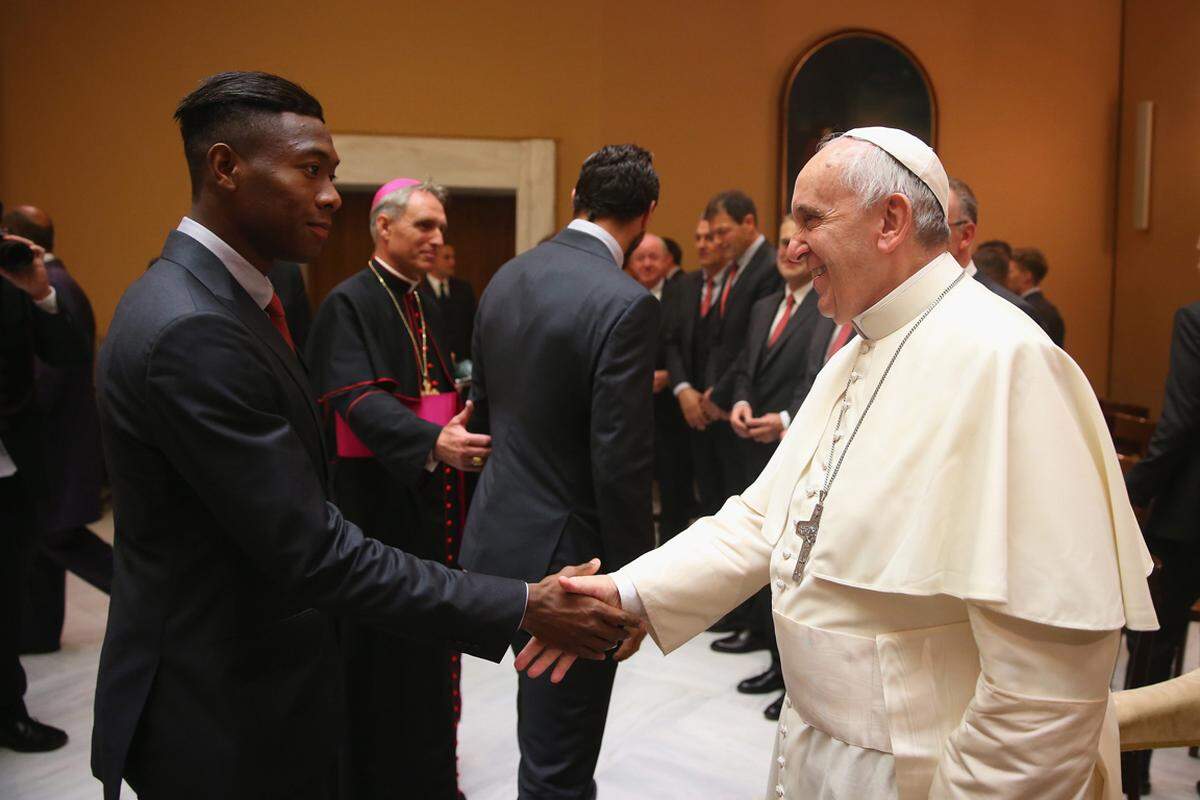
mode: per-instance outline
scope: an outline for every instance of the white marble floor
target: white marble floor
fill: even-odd
[[[607,731],[597,772],[600,796],[606,800],[762,798],[774,727],[760,712],[771,698],[739,695],[732,688],[737,681],[765,668],[769,657],[764,653],[733,657],[714,653],[707,646],[714,636],[702,635],[666,660],[651,643],[618,671]],[[99,784],[91,777],[88,760],[95,672],[107,609],[106,597],[69,575],[67,623],[61,652],[23,659],[31,684],[26,700],[34,717],[66,728],[72,739],[67,747],[52,754],[24,755],[0,749],[0,800],[92,800],[100,795]],[[509,658],[501,666],[466,657],[463,675],[464,712],[460,735],[460,766],[463,790],[471,800],[508,800],[514,796],[518,754],[514,737],[516,677]],[[1183,750],[1162,751],[1154,758],[1153,798],[1196,799],[1195,783],[1200,777],[1200,761],[1189,759]],[[1195,668],[1197,635],[1194,631],[1189,654],[1190,668]]]

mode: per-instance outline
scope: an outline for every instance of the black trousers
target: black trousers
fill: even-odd
[[[23,699],[27,685],[26,678],[18,656],[21,631],[21,566],[24,560],[25,546],[34,522],[32,498],[19,471],[16,475],[0,479],[0,717],[24,713]]]
[[[518,776],[518,799],[523,800],[589,800],[597,795],[594,774],[602,741],[617,664],[613,660],[597,661],[579,659],[561,683],[552,685],[547,674],[532,680],[522,672],[518,679],[518,741],[521,755]],[[513,641],[513,651],[518,654],[530,638],[523,631]]]
[[[28,551],[22,578],[22,613],[21,652],[43,652],[55,650],[59,647],[65,612],[65,572],[70,571],[105,593],[111,593],[113,566],[113,552],[111,547],[84,525],[59,531],[40,531]]]
[[[739,456],[730,457],[731,445],[730,437],[735,437],[727,423],[718,421],[702,431],[689,430],[695,477],[701,516],[708,516],[716,513],[731,494],[740,492],[743,487],[739,487],[731,492],[730,488],[740,484],[744,473]]]
[[[659,486],[661,509],[659,521],[660,542],[665,543],[687,527],[696,504],[692,458],[687,426],[672,396],[669,407],[656,399],[655,414],[655,478]]]

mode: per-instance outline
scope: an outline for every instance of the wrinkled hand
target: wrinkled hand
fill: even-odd
[[[556,661],[564,660],[554,671],[553,682],[560,682],[577,657],[603,661],[606,653],[642,626],[636,617],[621,610],[615,584],[605,576],[599,579],[612,585],[612,598],[597,591],[580,591],[570,581],[583,580],[588,582],[601,565],[597,558],[583,565],[568,567],[530,586],[530,595],[522,628],[534,636],[516,658],[516,668],[521,672],[537,659],[528,675],[535,678]]]
[[[748,419],[749,436],[759,443],[770,443],[778,441],[782,438],[785,429],[783,425],[781,416],[777,413],[768,413],[760,417]]]
[[[560,683],[576,660],[576,656],[535,636],[516,657],[515,666],[518,671],[525,671],[530,678],[537,678],[553,665],[554,669],[551,675],[551,683]],[[566,570],[557,577],[558,584],[565,591],[578,596],[587,597],[612,609],[618,609],[622,606],[616,585],[608,575],[594,575],[599,561],[593,560],[581,570],[572,575],[565,575]],[[617,651],[618,661],[631,656],[640,646],[645,633],[640,621],[634,616],[622,613],[628,621],[626,625],[630,639],[636,638],[636,643],[630,644],[628,638]]]
[[[18,288],[25,292],[35,301],[41,301],[50,295],[51,287],[44,261],[45,251],[42,247],[23,237],[12,235],[4,235],[2,240],[19,242],[29,246],[33,252],[33,260],[31,266],[18,273],[0,269],[0,275]]]
[[[705,430],[709,422],[702,409],[702,395],[693,388],[687,388],[680,392],[678,399],[682,413],[689,427],[695,430]]]
[[[753,413],[751,408],[748,403],[736,403],[730,414],[729,420],[732,429],[740,438],[750,438],[749,422],[753,417]]]
[[[474,405],[472,401],[468,401],[464,409],[449,421],[440,433],[434,447],[434,457],[439,461],[462,471],[480,471],[491,452],[491,437],[487,435],[470,433],[466,427],[473,411]]]
[[[703,395],[701,400],[702,410],[709,423],[715,422],[721,420],[725,420],[729,418],[729,414],[714,403],[711,398],[713,389],[711,386]]]
[[[667,370],[655,370],[653,374],[653,393],[657,394],[666,389],[669,383],[669,374]]]

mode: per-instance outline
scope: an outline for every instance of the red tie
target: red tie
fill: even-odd
[[[772,347],[782,334],[788,323],[792,314],[795,302],[795,298],[794,294],[788,294],[784,312],[771,334],[768,343],[768,347]]]
[[[726,302],[738,270],[738,265],[736,261],[730,265],[729,271],[725,279],[720,301],[720,314],[723,319],[725,312]]]
[[[285,313],[280,298],[274,293],[265,310],[271,322],[291,349],[295,352],[295,346],[288,328]]]
[[[701,314],[702,318],[706,317],[711,307],[712,297],[712,292],[714,285],[714,279],[710,276],[706,276],[704,293],[701,306]]]
[[[841,326],[838,331],[826,354],[825,361],[828,362],[848,341],[854,328],[848,323]]]

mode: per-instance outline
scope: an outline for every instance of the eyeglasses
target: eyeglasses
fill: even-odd
[[[967,219],[949,223],[949,227],[955,227],[967,224],[974,221]]]

